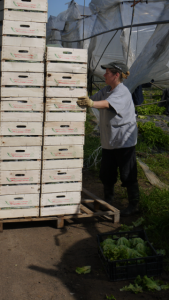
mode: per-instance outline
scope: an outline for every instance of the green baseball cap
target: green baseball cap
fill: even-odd
[[[115,61],[113,62],[108,63],[110,64],[105,65],[101,65],[102,70],[103,69],[108,69],[106,68],[110,69],[114,69],[113,68],[117,69],[117,71],[119,70],[125,74],[129,71],[129,70],[126,64],[125,64],[121,62]]]

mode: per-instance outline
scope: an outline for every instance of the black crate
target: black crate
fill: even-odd
[[[138,231],[111,233],[101,234],[97,235],[98,246],[99,246],[98,250],[99,256],[102,262],[106,272],[111,282],[112,281],[118,281],[122,280],[135,279],[138,275],[142,276],[147,275],[148,277],[161,275],[163,262],[163,255],[157,253],[153,247],[148,240],[147,236],[144,230],[138,230]],[[121,237],[125,237],[128,239],[135,237],[139,237],[146,241],[148,246],[150,247],[152,252],[152,256],[148,256],[143,258],[129,259],[111,261],[104,256],[100,243],[110,236],[112,239],[116,240]],[[114,234],[118,238],[113,238]]]

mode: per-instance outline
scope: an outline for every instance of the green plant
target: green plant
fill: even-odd
[[[137,111],[139,115],[151,115],[156,114],[161,115],[165,112],[166,108],[164,107],[160,107],[156,104],[152,105],[148,105],[140,107],[137,107]]]

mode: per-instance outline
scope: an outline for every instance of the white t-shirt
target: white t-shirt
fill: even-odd
[[[137,127],[136,123],[135,110],[131,94],[126,86],[123,85],[123,83],[119,83],[111,92],[111,87],[107,86],[102,89],[97,93],[90,97],[93,101],[107,100],[111,106],[107,109],[100,109],[100,130],[101,142],[102,148],[107,149],[113,149],[131,147],[137,144]]]

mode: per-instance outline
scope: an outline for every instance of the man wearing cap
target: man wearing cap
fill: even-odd
[[[139,189],[137,179],[137,168],[135,150],[135,146],[137,142],[137,127],[136,123],[135,110],[131,94],[126,86],[121,82],[129,76],[128,67],[123,63],[115,61],[117,62],[112,62],[107,65],[101,65],[102,69],[106,69],[106,73],[104,74],[106,86],[97,93],[89,98],[88,96],[84,97],[79,97],[77,103],[81,106],[93,107],[100,109],[100,131],[102,150],[102,157],[100,173],[100,178],[104,186],[104,198],[106,202],[112,204],[114,193],[114,185],[117,181],[117,170],[119,167],[120,174],[120,178],[122,182],[122,186],[127,188],[129,204],[127,208],[121,211],[121,216],[127,216],[137,212],[138,211],[139,195]]]

